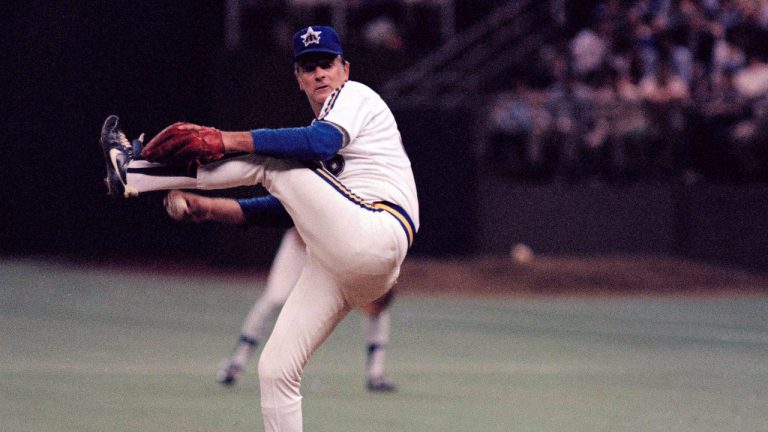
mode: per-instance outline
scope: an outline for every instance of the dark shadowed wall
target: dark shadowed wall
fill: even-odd
[[[203,2],[53,2],[34,0],[6,10],[2,104],[3,156],[0,160],[0,251],[4,254],[56,254],[90,258],[120,257],[201,259],[220,264],[267,265],[281,234],[273,230],[183,225],[172,222],[161,207],[162,193],[149,193],[132,202],[117,204],[105,196],[103,161],[97,141],[102,121],[108,114],[120,114],[129,137],[155,133],[174,121],[184,120],[226,128],[273,127],[307,124],[311,115],[291,76],[290,58],[286,50],[267,46],[256,31],[241,50],[226,53],[223,48],[223,1]],[[412,157],[421,205],[422,228],[412,253],[439,256],[507,252],[515,242],[528,243],[536,252],[564,254],[620,253],[653,253],[676,254],[758,268],[768,268],[767,187],[692,186],[684,189],[642,186],[621,188],[518,184],[490,179],[477,169],[470,152],[477,122],[468,112],[430,109],[396,112],[408,154]],[[377,57],[367,63],[365,51],[350,49],[353,78],[376,86],[386,80],[388,63]],[[256,189],[244,189],[236,193],[262,193]],[[400,57],[398,67],[413,60]]]

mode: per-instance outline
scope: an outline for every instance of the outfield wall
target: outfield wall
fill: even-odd
[[[579,183],[528,183],[513,179],[497,177],[483,169],[475,160],[477,117],[465,110],[442,111],[435,108],[396,112],[406,148],[413,164],[421,208],[421,226],[412,254],[429,256],[483,254],[507,254],[516,243],[525,243],[538,253],[571,255],[586,254],[653,254],[676,255],[753,269],[768,271],[768,185],[728,185],[700,182],[688,185],[676,184],[649,184],[613,185],[599,182]]]
[[[768,185],[750,186],[735,186],[699,184],[684,187],[583,185],[527,185],[492,179],[482,181],[478,189],[478,226],[475,252],[493,254],[508,253],[514,243],[526,243],[536,252],[552,254],[601,254],[612,253],[677,255],[768,271]]]

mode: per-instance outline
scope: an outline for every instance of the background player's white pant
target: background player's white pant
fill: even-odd
[[[271,328],[278,314],[296,283],[306,260],[306,246],[294,227],[285,232],[270,269],[266,284],[265,291],[250,310],[241,328],[241,334],[258,341],[263,341]]]
[[[390,330],[390,315],[389,308],[382,310],[376,317],[364,316],[362,322],[362,331],[368,347],[376,346],[377,348],[373,352],[369,352],[367,360],[367,373],[370,378],[384,376],[384,363],[385,349],[389,342]]]
[[[393,215],[382,211],[373,211],[351,200],[313,171],[294,161],[276,159],[252,154],[202,166],[198,170],[194,187],[200,189],[220,189],[246,185],[261,184],[282,203],[292,218],[301,237],[307,245],[307,259],[301,275],[278,318],[271,337],[265,346],[259,361],[262,411],[266,432],[293,432],[302,430],[300,383],[303,369],[314,351],[321,345],[352,307],[365,305],[382,296],[394,285],[408,248],[408,241],[401,225]],[[174,177],[139,178],[142,174],[129,174],[128,183],[134,186],[141,184],[140,192],[191,186],[179,186]]]

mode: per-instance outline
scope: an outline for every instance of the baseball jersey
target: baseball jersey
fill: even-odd
[[[353,193],[367,202],[386,201],[399,205],[409,214],[417,231],[419,226],[419,213],[416,188],[410,162],[402,143],[402,139],[392,112],[378,94],[364,84],[353,81],[348,81],[327,98],[316,121],[323,121],[331,123],[341,129],[344,136],[344,142],[336,157],[325,163],[326,167]]]

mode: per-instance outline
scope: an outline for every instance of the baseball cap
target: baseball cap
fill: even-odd
[[[298,31],[293,37],[293,44],[294,60],[304,54],[317,52],[334,54],[335,55],[343,55],[343,52],[338,34],[330,27],[324,26],[309,26]]]

